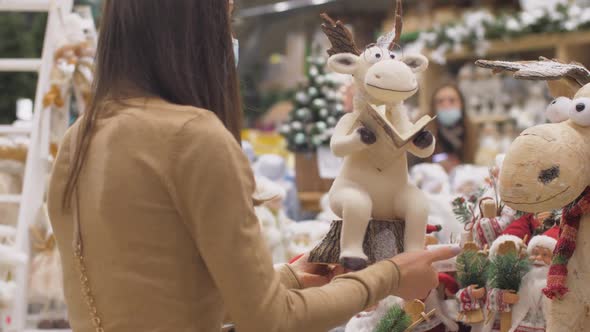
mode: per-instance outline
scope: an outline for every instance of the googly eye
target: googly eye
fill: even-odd
[[[590,98],[580,98],[573,100],[572,107],[570,107],[569,116],[572,121],[576,124],[580,126],[586,127],[590,126]]]
[[[552,123],[559,123],[568,120],[570,116],[569,113],[570,110],[573,106],[573,101],[566,97],[559,97],[551,102],[548,106],[545,112],[546,118]]]
[[[389,55],[390,59],[396,59],[396,54],[392,52],[391,51]]]
[[[383,60],[384,56],[383,57],[384,53],[383,51],[380,47],[375,46],[368,48],[365,52],[365,60],[371,64],[374,64],[382,60]]]

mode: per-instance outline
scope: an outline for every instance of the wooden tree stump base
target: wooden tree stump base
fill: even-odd
[[[405,221],[399,220],[388,221],[378,220],[371,220],[368,225],[363,244],[363,251],[367,255],[369,264],[390,258],[404,251]],[[338,264],[340,253],[340,240],[342,225],[342,220],[337,220],[332,222],[331,227],[328,233],[321,242],[310,253],[309,262],[321,264]]]

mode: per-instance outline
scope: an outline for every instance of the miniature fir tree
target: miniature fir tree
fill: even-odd
[[[391,308],[379,323],[374,332],[403,332],[410,326],[412,322],[410,316],[406,314],[404,310],[399,306],[396,305]]]
[[[342,97],[339,91],[339,84],[332,74],[326,74],[325,70],[326,64],[326,58],[319,56],[309,56],[307,60],[308,68],[307,77],[308,83],[300,88],[293,99],[294,109],[290,114],[288,122],[281,126],[280,133],[286,138],[289,150],[293,152],[314,152],[318,147],[329,144],[332,132],[343,113]]]
[[[457,281],[462,289],[474,285],[478,288],[485,287],[486,283],[486,270],[488,262],[487,258],[482,254],[476,251],[465,250],[457,258],[456,262],[457,270]]]
[[[493,288],[518,292],[521,284],[522,279],[529,270],[530,268],[530,261],[525,257],[521,257],[517,252],[510,252],[503,255],[498,255],[490,260],[487,270],[487,276],[490,289]]]

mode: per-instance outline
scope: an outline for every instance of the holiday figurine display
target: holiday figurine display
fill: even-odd
[[[546,285],[549,268],[552,258],[552,254],[557,244],[557,236],[552,237],[550,232],[545,234],[535,236],[530,240],[527,251],[530,260],[532,264],[531,270],[523,277],[518,294],[518,302],[512,307],[512,324],[510,332],[520,332],[537,331],[544,332],[546,328],[546,315],[548,311],[548,299],[543,296],[543,289]]]
[[[590,317],[587,313],[590,306],[590,275],[586,272],[590,263],[590,240],[590,168],[590,71],[578,64],[565,64],[545,59],[539,61],[508,62],[500,61],[478,61],[479,65],[499,71],[506,70],[515,72],[514,77],[524,79],[547,80],[553,97],[566,97],[574,100],[563,103],[563,109],[555,110],[561,115],[561,122],[537,126],[526,130],[515,140],[506,157],[501,175],[501,190],[504,201],[515,209],[530,212],[548,211],[563,207],[560,236],[549,273],[545,294],[552,299],[547,324],[547,331],[551,332],[572,331],[586,331],[590,323]]]
[[[475,162],[477,165],[484,166],[488,167],[493,165],[496,157],[501,151],[501,144],[496,124],[488,122],[483,125],[481,139],[480,137],[479,147],[475,157]]]
[[[485,273],[488,261],[486,255],[480,252],[475,244],[471,243],[464,246],[463,251],[457,258],[457,280],[460,290],[456,293],[456,297],[459,303],[459,315],[457,320],[466,324],[470,325],[482,323],[484,319],[483,308],[486,291],[485,287],[486,285]]]
[[[459,326],[456,321],[456,304],[454,297],[458,290],[458,286],[456,281],[451,275],[444,273],[439,273],[439,280],[440,286],[436,289],[432,290],[424,301],[425,308],[424,312],[433,312],[433,315],[427,320],[423,321],[413,328],[412,332],[436,332],[459,331]]]
[[[322,15],[325,22],[322,27],[332,44],[328,66],[338,73],[353,75],[357,92],[354,102],[354,112],[345,115],[338,123],[331,141],[331,149],[336,156],[344,158],[343,166],[330,191],[330,203],[333,211],[343,219],[334,237],[321,244],[319,250],[309,256],[312,262],[327,263],[340,263],[350,270],[358,270],[381,258],[388,258],[403,250],[422,250],[428,213],[425,195],[408,181],[406,152],[422,158],[430,156],[434,151],[435,140],[432,134],[424,129],[432,120],[428,115],[412,125],[402,102],[417,92],[418,88],[417,74],[424,71],[428,65],[428,60],[422,55],[398,55],[394,51],[402,33],[401,0],[397,0],[395,30],[364,51],[357,49],[350,32],[341,21],[335,22],[326,15]],[[365,239],[382,241],[371,237],[372,232],[371,219],[377,220],[378,228],[402,229],[403,239],[397,238],[398,244],[392,243],[388,247],[396,249],[376,258],[370,243],[365,246]],[[336,240],[340,246],[335,250],[325,247]],[[334,252],[338,252],[338,257],[332,257]],[[383,242],[377,247],[385,246]]]
[[[50,232],[44,234],[34,226],[33,229],[33,235],[35,239],[35,247],[36,253],[31,263],[31,268],[29,286],[29,299],[31,303],[37,303],[42,304],[41,317],[42,317],[37,326],[42,329],[52,328],[65,329],[70,327],[66,315],[67,310],[65,304],[62,276],[61,261],[54,235]]]
[[[284,212],[283,203],[286,193],[284,189],[278,184],[265,177],[259,176],[256,179],[256,191],[254,197],[254,202],[257,203],[255,207],[255,213],[259,221],[267,244],[272,255],[273,261],[276,264],[288,262],[287,227],[292,221],[287,218]]]
[[[487,271],[488,285],[486,305],[487,312],[486,323],[482,331],[491,331],[497,327],[498,317],[500,325],[499,332],[508,332],[512,325],[512,306],[518,303],[519,299],[517,293],[520,289],[521,283],[523,278],[528,271],[530,266],[527,258],[523,257],[522,250],[524,245],[521,239],[513,236],[500,236],[492,245],[490,249],[490,259]]]

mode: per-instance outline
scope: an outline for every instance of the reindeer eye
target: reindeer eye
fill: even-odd
[[[564,97],[559,97],[550,103],[545,111],[545,115],[548,120],[552,123],[559,123],[565,121],[569,118],[569,111],[573,104],[572,100],[568,98]]]
[[[590,126],[590,98],[578,98],[573,101],[572,105],[569,110],[569,116],[572,121],[579,126],[588,127]]]

